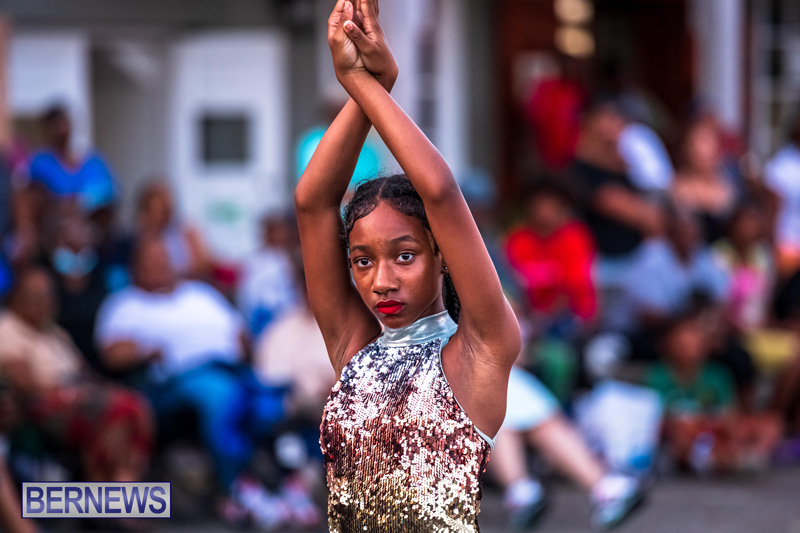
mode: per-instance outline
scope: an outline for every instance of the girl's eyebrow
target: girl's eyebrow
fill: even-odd
[[[390,241],[391,244],[397,244],[405,242],[411,242],[419,244],[419,240],[409,234],[408,234],[395,238]]]
[[[388,242],[392,245],[400,244],[405,242],[409,242],[417,244],[420,244],[420,241],[411,235],[407,234],[392,239]],[[351,253],[357,251],[369,251],[370,247],[367,245],[354,245],[350,247]]]

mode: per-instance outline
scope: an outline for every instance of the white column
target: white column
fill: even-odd
[[[449,164],[456,178],[461,178],[467,170],[469,164],[468,157],[469,127],[468,112],[468,101],[469,95],[467,79],[466,50],[465,33],[467,29],[466,4],[464,0],[441,0],[441,7],[436,66],[438,70],[435,78],[436,92],[435,131],[434,142]]]
[[[741,128],[743,121],[743,89],[745,81],[743,77],[743,67],[746,56],[744,33],[744,16],[745,4],[743,0],[694,0],[692,4],[692,15],[698,55],[696,76],[698,81],[698,94],[717,114],[725,126],[734,129]]]
[[[419,119],[418,112],[419,92],[421,87],[419,61],[420,36],[424,26],[425,6],[431,0],[406,0],[402,2],[381,2],[380,6],[381,14],[381,23],[400,70],[400,74],[392,93],[393,97],[414,120]]]

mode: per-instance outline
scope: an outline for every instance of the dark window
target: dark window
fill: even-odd
[[[219,164],[246,164],[250,157],[250,121],[248,117],[243,115],[204,115],[201,120],[201,131],[202,153],[203,162],[208,165]]]

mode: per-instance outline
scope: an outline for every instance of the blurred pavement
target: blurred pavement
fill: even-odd
[[[654,533],[800,533],[800,466],[777,469],[762,478],[705,480],[686,478],[673,478],[662,481],[654,489],[646,505],[637,516],[616,531],[623,533],[643,532]],[[563,483],[550,484],[551,507],[535,531],[539,533],[584,533],[589,532],[587,496]],[[499,533],[509,531],[504,525],[500,493],[494,489],[488,489],[485,495],[481,523],[483,533]],[[216,523],[171,522],[157,528],[158,533],[225,533],[232,531]]]

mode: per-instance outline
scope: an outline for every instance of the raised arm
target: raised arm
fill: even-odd
[[[341,203],[357,163],[361,149],[371,126],[370,122],[352,98],[344,107],[325,134],[302,176],[295,192],[295,201],[310,305],[322,332],[331,362],[337,374],[357,351],[380,334],[381,328],[377,320],[363,303],[351,280],[346,252],[339,239],[342,231]],[[329,21],[328,38],[332,51],[340,60],[339,68],[357,69],[365,72],[364,59],[344,33],[342,22],[355,18],[358,10],[349,2],[338,0]],[[381,69],[382,90],[391,90],[397,75],[397,68],[390,53],[383,57],[371,56],[372,66]]]
[[[425,135],[403,111],[376,79],[367,72],[351,69],[342,69],[337,66],[337,76],[344,87],[368,117],[422,198],[433,235],[441,252],[461,301],[461,310],[458,333],[480,355],[480,362],[492,364],[505,369],[511,366],[518,353],[520,342],[518,324],[511,308],[503,294],[499,279],[473,218],[447,163]],[[345,30],[360,50],[366,44],[373,47],[377,45],[351,23],[345,23]],[[377,10],[373,1],[363,0],[364,28],[377,24]]]

